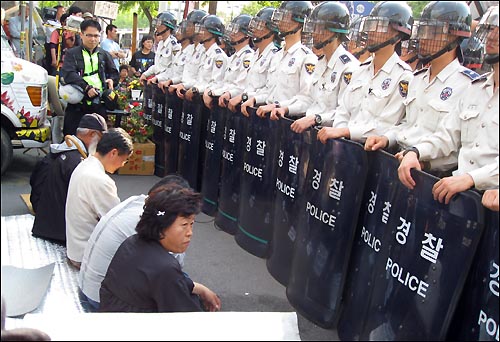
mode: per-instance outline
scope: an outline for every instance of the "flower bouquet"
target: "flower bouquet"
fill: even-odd
[[[142,108],[142,103],[134,101],[128,104],[124,107],[125,115],[122,119],[121,123],[121,127],[130,135],[134,143],[144,143],[148,141],[152,136],[153,132],[153,126],[146,124],[144,117],[144,112]]]

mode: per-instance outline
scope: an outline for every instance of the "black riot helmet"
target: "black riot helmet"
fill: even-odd
[[[303,24],[307,16],[309,16],[313,8],[312,2],[308,1],[283,1],[278,9],[275,10],[272,17],[272,21],[278,26],[281,37],[285,37],[291,34],[298,32],[302,27],[302,25],[294,25],[297,23]]]
[[[306,18],[304,25],[303,32],[312,34],[314,47],[317,49],[321,49],[338,37],[340,41],[346,41],[349,30],[350,22],[350,16],[349,11],[345,5],[341,3],[332,1],[327,1],[316,6],[313,10],[310,16]]]
[[[187,15],[186,19],[182,21],[179,25],[180,34],[185,38],[183,39],[189,39],[193,43],[195,36],[195,25],[200,23],[203,18],[208,15],[206,11],[202,10],[193,10]]]
[[[499,5],[490,7],[482,17],[477,27],[472,39],[470,40],[467,48],[472,51],[483,51],[483,45],[486,49],[484,58],[484,62],[488,64],[494,64],[499,63],[499,55],[498,51],[499,41]],[[487,50],[496,48],[495,52]]]
[[[419,41],[419,57],[425,65],[426,64],[445,53],[458,48],[463,39],[471,36],[471,29],[470,27],[472,19],[469,7],[465,1],[433,1],[426,5],[423,10],[419,21],[417,34]]]
[[[387,1],[383,1],[376,4],[368,16],[363,18],[360,30],[366,35],[367,43],[367,47],[370,52],[375,52],[388,45],[394,44],[401,40],[406,40],[410,38],[413,21],[413,16],[411,8],[405,2]],[[391,35],[390,27],[398,33]]]
[[[362,33],[360,30],[361,23],[363,18],[360,16],[353,19],[350,25],[348,36],[347,50],[353,54],[357,59],[367,51],[366,45],[366,39],[362,38]]]
[[[236,17],[226,26],[224,38],[232,46],[234,46],[244,42],[244,41],[248,41],[250,35],[249,30],[249,24],[252,18],[250,15],[245,14],[241,14]],[[237,41],[234,40],[234,36],[241,32],[245,35]]]
[[[208,15],[208,14],[206,11],[197,9],[192,11],[187,15],[186,20],[186,21],[192,23],[197,24],[201,23],[202,19]]]
[[[484,49],[479,41],[478,42],[476,37],[473,36],[469,38],[466,38],[461,42],[460,47],[463,58],[462,65],[472,70],[481,68],[483,61],[484,57],[483,53]],[[480,46],[480,48],[476,50],[469,49],[472,46]],[[473,42],[470,41],[473,40]]]
[[[251,36],[254,43],[258,43],[279,33],[278,29],[276,25],[272,20],[273,12],[274,14],[275,8],[273,7],[265,7],[260,10],[251,20],[248,27],[250,36]]]
[[[171,30],[169,31],[174,31],[177,27],[177,20],[175,16],[175,15],[170,12],[163,12],[159,14],[158,14],[157,18],[154,21],[155,26],[163,25],[168,28],[160,32],[156,32],[157,37],[158,36],[164,34],[169,29]]]
[[[217,38],[218,43],[224,35],[225,28],[223,22],[218,16],[214,15],[208,15],[202,19],[202,21],[196,25],[195,33],[200,34],[204,29],[212,35],[211,37],[199,42],[202,44],[208,41],[213,38]]]

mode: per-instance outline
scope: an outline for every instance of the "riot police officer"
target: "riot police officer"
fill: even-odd
[[[367,34],[367,48],[373,55],[373,59],[361,64],[359,69],[353,72],[351,81],[344,93],[343,99],[340,106],[336,110],[333,127],[322,128],[318,134],[318,139],[325,143],[328,139],[345,137],[363,143],[369,135],[384,133],[388,128],[400,122],[404,114],[404,101],[407,95],[408,84],[413,77],[411,68],[401,60],[395,51],[396,45],[402,41],[410,38],[413,21],[411,8],[407,4],[400,2],[384,1],[376,4],[369,16],[363,18],[362,26],[363,32]]]
[[[362,16],[360,16],[352,20],[349,30],[347,46],[347,50],[351,53],[357,58],[360,63],[364,63],[371,55],[367,48],[366,44],[366,40],[362,39],[361,34],[360,28],[362,20]]]
[[[146,80],[150,77],[161,73],[164,71],[169,70],[175,55],[180,50],[180,46],[174,37],[171,33],[176,29],[177,21],[174,15],[169,12],[161,12],[155,20],[156,26],[155,36],[160,39],[155,56],[155,63],[142,74],[140,78],[140,82]]]
[[[305,17],[309,15],[313,7],[310,1],[283,1],[279,8],[274,11],[272,19],[278,27],[280,34],[285,40],[285,47],[277,53],[269,70],[268,81],[268,86],[246,102],[242,104],[242,112],[247,115],[246,106],[266,104],[261,106],[257,110],[257,115],[264,116],[273,109],[279,106],[279,102],[290,99],[297,94],[306,93],[311,81],[317,58],[311,50],[304,46],[301,42],[301,33]]]
[[[223,50],[219,47],[219,41],[223,36],[225,27],[220,18],[215,15],[208,15],[201,20],[200,24],[196,24],[196,31],[199,35],[199,41],[204,47],[206,51],[200,62],[198,73],[198,77],[195,84],[187,91],[185,96],[188,100],[192,100],[195,94],[202,95],[207,88],[221,86],[224,78],[224,74],[227,67],[227,56]]]
[[[499,52],[499,6],[489,8],[482,18],[474,35],[486,48],[485,62],[492,65],[494,71],[474,80],[458,103],[457,110],[446,116],[435,133],[424,138],[417,144],[407,149],[399,155],[403,157],[398,172],[399,178],[404,185],[411,189],[416,185],[410,173],[411,168],[422,169],[419,161],[431,161],[440,157],[446,156],[453,152],[458,150],[458,169],[454,172],[452,177],[443,178],[435,184],[432,190],[435,199],[448,204],[455,194],[473,187],[479,190],[493,189],[499,187],[499,93],[498,89],[500,81]],[[469,41],[474,43],[476,38]]]
[[[350,17],[347,7],[339,2],[327,1],[316,6],[304,24],[304,33],[311,33],[313,40],[313,48],[324,54],[317,63],[313,75],[312,84],[308,93],[295,95],[292,99],[281,102],[281,107],[272,110],[270,119],[276,119],[281,116],[295,117],[304,115],[306,116],[292,123],[291,129],[299,134],[313,125],[320,125],[324,122],[333,121],[333,117],[339,98],[347,86],[344,76],[344,72],[350,72],[359,66],[356,58],[345,49],[342,44],[347,39]]]
[[[244,89],[230,89],[226,92],[230,95],[223,94],[223,97],[230,97],[228,107],[231,111],[236,112],[236,106],[256,95],[258,91],[262,89],[266,86],[268,71],[274,57],[279,50],[274,43],[275,37],[278,33],[278,30],[272,19],[275,8],[271,7],[265,7],[258,12],[250,21],[248,27],[249,34],[252,38],[253,45],[257,48],[254,57],[254,61],[250,66],[245,80]]]
[[[214,88],[207,88],[203,95],[204,103],[208,108],[212,108],[212,96],[220,96],[218,105],[221,107],[226,107],[225,101],[230,100],[230,94],[229,90],[238,91],[243,91],[246,77],[249,69],[254,58],[254,52],[249,45],[249,38],[248,26],[252,17],[245,14],[241,14],[234,18],[227,26],[225,32],[225,39],[235,50],[234,54],[229,58],[228,67],[225,73],[222,87]]]
[[[471,81],[480,76],[461,65],[458,58],[461,41],[465,38],[470,36],[470,13],[469,8],[464,1],[438,1],[431,3],[424,8],[417,29],[419,52],[420,59],[430,63],[428,67],[416,72],[413,79],[409,84],[407,97],[405,101],[406,109],[406,115],[401,124],[391,128],[381,136],[373,136],[368,138],[365,144],[365,150],[371,150],[398,145],[401,150],[417,144],[423,139],[436,131],[444,117],[455,111],[458,104],[469,87]],[[457,153],[455,152],[429,162],[425,169],[438,176],[444,176],[442,172],[455,168],[457,161]]]

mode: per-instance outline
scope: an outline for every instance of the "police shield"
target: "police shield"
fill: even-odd
[[[316,139],[317,130],[312,130],[313,142],[305,185],[304,194],[299,216],[299,228],[295,244],[291,271],[288,285],[286,289],[287,298],[295,309],[313,322],[325,328],[331,328],[337,320],[343,287],[348,270],[348,264],[367,173],[367,160],[366,153],[360,144],[344,139],[329,140],[324,145]]]
[[[273,236],[270,245],[270,253],[266,263],[269,273],[284,286],[287,286],[291,267],[291,262],[293,255],[293,248],[299,227],[297,218],[304,189],[311,142],[311,134],[310,130],[300,134],[294,132],[289,128],[293,121],[284,117],[278,123],[279,127],[278,134],[280,138],[279,147],[276,157],[275,163],[277,163],[276,192],[274,206],[274,219]]]
[[[250,108],[250,123],[244,143],[244,157],[240,193],[240,206],[238,218],[238,230],[235,235],[235,239],[238,245],[253,255],[264,258],[268,256],[269,243],[272,237],[274,203],[276,172],[275,156],[277,148],[277,122],[267,119],[263,119],[257,116],[255,108]]]
[[[180,121],[182,109],[182,100],[178,98],[176,94],[167,94],[167,101],[166,105],[167,107],[164,126],[164,138],[166,169],[166,174],[172,174],[177,172],[179,140]]]
[[[219,183],[221,164],[224,127],[224,122],[226,109],[217,105],[219,97],[213,97],[213,108],[210,112],[210,114],[206,128],[206,137],[204,141],[205,145],[205,157],[203,171],[203,178],[201,191],[203,198],[202,212],[210,216],[215,216],[218,207],[219,189]]]
[[[166,96],[164,92],[155,84],[153,87],[153,110],[152,114],[153,134],[152,139],[155,144],[155,170],[154,174],[159,177],[164,177],[166,174],[165,145],[164,134],[164,126],[166,111]]]
[[[150,125],[152,125],[153,103],[153,85],[149,84],[148,86],[145,81],[144,83],[143,100],[144,116],[145,124]]]
[[[498,303],[499,291],[499,213],[491,211],[486,209],[486,225],[472,266],[458,306],[448,334],[448,340],[473,341],[498,341],[499,333],[499,307]]]
[[[381,243],[383,249],[388,249],[387,257],[376,260],[371,298],[360,340],[442,340],[446,337],[449,326],[484,227],[484,216],[480,197],[477,193],[469,191],[458,194],[447,206],[433,200],[432,189],[438,178],[412,169],[412,175],[417,185],[412,191],[400,186]]]
[[[198,189],[198,176],[199,158],[200,132],[202,125],[201,107],[203,106],[199,96],[194,96],[193,101],[185,100],[183,102],[183,109],[181,113],[179,136],[178,167],[178,173],[187,180],[192,188]]]
[[[237,225],[240,200],[240,189],[242,173],[244,145],[247,132],[246,130],[249,119],[243,116],[240,111],[233,113],[228,108],[225,112],[226,117],[223,138],[223,143],[219,197],[219,204],[215,220],[216,226],[226,232],[233,235],[237,232],[238,225]]]
[[[368,160],[369,174],[365,186],[363,199],[349,264],[349,270],[345,286],[340,317],[337,329],[339,336],[342,340],[359,340],[365,317],[367,313],[373,281],[377,275],[375,271],[375,263],[378,258],[387,258],[388,249],[383,249],[381,243],[391,212],[391,208],[395,202],[395,197],[400,186],[404,186],[399,181],[397,172],[399,164],[394,156],[384,151],[368,152]]]

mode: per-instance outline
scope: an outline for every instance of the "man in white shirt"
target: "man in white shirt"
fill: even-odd
[[[101,217],[120,202],[115,182],[106,172],[113,173],[126,163],[133,150],[133,145],[130,136],[122,128],[114,128],[105,133],[97,146],[96,153],[86,159],[77,166],[72,174],[69,185],[66,206],[66,223],[67,255],[71,264],[79,269],[82,260],[85,247],[91,234]]]

